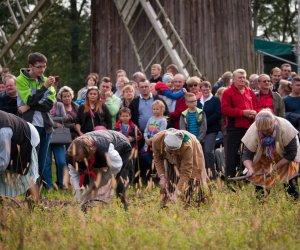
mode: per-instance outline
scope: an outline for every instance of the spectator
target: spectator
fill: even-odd
[[[100,96],[98,88],[94,86],[88,89],[85,103],[80,106],[78,110],[77,118],[75,127],[77,134],[81,136],[85,133],[90,132],[94,130],[96,126],[103,126],[107,128],[107,129],[111,129],[111,116],[109,111],[105,104],[100,100]]]
[[[122,93],[123,99],[121,104],[121,108],[125,107],[129,108],[130,104],[134,98],[135,96],[135,88],[131,85],[127,85],[122,89]]]
[[[251,74],[249,77],[249,88],[255,93],[257,93],[259,89],[258,84],[258,75],[256,74]]]
[[[44,171],[44,177],[45,187],[49,192],[53,191],[52,172],[52,154],[53,152],[56,168],[57,183],[58,188],[62,189],[66,188],[64,186],[63,180],[64,174],[64,169],[66,165],[66,146],[63,144],[50,144],[47,154],[47,156]],[[66,118],[66,114],[63,103],[59,102],[55,102],[52,109],[51,108],[50,113],[51,117],[54,122],[54,128],[61,128],[64,126],[64,122]]]
[[[167,121],[165,116],[164,118],[165,107],[164,103],[160,100],[155,100],[152,105],[152,115],[149,119],[147,123],[144,131],[144,135],[145,143],[144,150],[145,152],[150,151],[152,152],[152,139],[154,135],[161,131],[166,129],[167,127]]]
[[[118,121],[116,122],[114,130],[119,132],[126,136],[130,142],[132,148],[133,148],[138,151],[138,141],[142,139],[142,134],[138,128],[131,120],[131,112],[129,108],[125,107],[120,109],[120,117]],[[130,183],[132,183],[134,174],[134,168],[133,161],[131,161],[131,166],[129,172],[129,177]]]
[[[290,82],[286,80],[281,79],[279,82],[279,86],[277,91],[283,99],[285,96],[291,95],[290,94],[292,91],[292,86],[291,82]]]
[[[300,114],[300,77],[295,77],[292,81],[291,88],[292,86],[292,91],[289,95],[284,98],[284,101],[286,112],[291,112],[295,113]]]
[[[114,93],[114,97],[115,96],[121,99],[122,97],[122,91],[123,87],[129,83],[129,81],[127,77],[123,76],[121,78],[120,76],[117,80],[116,85],[116,92]]]
[[[185,94],[186,90],[184,89],[175,93],[172,90],[171,84],[167,84],[160,82],[159,82],[155,84],[155,90],[156,90],[159,97],[163,100],[164,100],[168,107],[169,110],[172,106],[172,103],[181,98]],[[166,78],[169,79],[167,82],[171,82],[172,80],[172,78]]]
[[[123,69],[119,69],[117,70],[115,76],[116,74],[116,81],[117,82],[120,77],[126,77],[127,79],[127,72]],[[113,83],[112,89],[113,93],[115,93],[117,89],[116,88],[117,83],[116,83],[114,84]]]
[[[129,140],[131,144],[132,148],[136,148],[137,150],[137,143],[141,138],[142,140],[142,135],[140,131],[137,126],[131,120],[131,112],[129,108],[125,107],[124,107],[120,109],[119,116],[120,117],[118,121],[116,122],[114,130],[119,132],[126,136]]]
[[[292,70],[291,65],[287,63],[285,63],[281,65],[281,78],[285,80],[290,81],[292,80],[291,74]]]
[[[151,110],[152,105],[155,100],[160,100],[158,96],[152,94],[150,90],[150,85],[149,81],[143,81],[145,82],[140,82],[139,85],[140,96],[134,98],[129,107],[131,110],[133,123],[137,124],[142,133],[143,132],[144,132],[147,123],[149,119],[152,115],[152,108]],[[166,104],[164,103],[166,108],[164,114],[164,116],[168,116],[168,110]]]
[[[179,71],[177,65],[173,64],[171,64],[166,67],[166,71],[164,72],[169,73],[173,76],[174,76],[179,73]]]
[[[273,91],[276,92],[278,92],[279,84],[279,82],[281,78],[281,69],[277,67],[275,67],[271,70],[271,74],[270,75],[273,87]]]
[[[225,177],[232,177],[236,175],[236,168],[240,166],[238,153],[240,148],[242,138],[254,120],[256,113],[256,96],[252,90],[245,86],[246,75],[246,71],[242,69],[238,69],[233,72],[233,82],[229,88],[224,91],[222,98],[221,106],[222,112],[226,117],[227,137],[227,143],[228,147],[226,150],[226,162]]]
[[[212,94],[215,95],[216,91],[221,87],[229,87],[231,83],[232,75],[233,74],[229,71],[226,72],[222,75],[220,80],[217,81],[214,85],[214,86],[212,90]]]
[[[77,115],[79,106],[74,102],[72,101],[74,97],[74,93],[72,89],[71,88],[67,86],[63,86],[59,91],[57,95],[57,98],[63,103],[66,114],[66,117],[64,122],[64,126],[70,129],[71,135],[72,135],[72,139],[75,139],[78,135],[75,129],[75,123],[77,119]]]
[[[44,180],[46,158],[53,128],[53,122],[49,114],[54,102],[56,93],[55,90],[57,84],[54,76],[50,76],[47,78],[43,75],[47,66],[47,58],[41,53],[36,52],[29,54],[28,58],[29,68],[24,68],[20,70],[20,74],[16,80],[16,84],[18,95],[18,111],[22,118],[31,123],[36,127],[40,137],[40,143],[38,152],[39,170],[40,175]]]
[[[286,114],[286,119],[288,119],[296,129],[300,130],[300,77],[294,77],[292,81],[291,88],[292,86],[292,91],[289,96],[284,97],[284,101]]]
[[[109,111],[111,116],[111,123],[108,128],[114,128],[114,127],[121,104],[121,99],[114,95],[113,96],[112,87],[112,83],[109,77],[103,77],[100,86],[100,96],[102,103],[104,103]]]
[[[259,90],[256,94],[257,98],[257,112],[258,112],[263,109],[268,108],[277,116],[285,118],[285,110],[284,103],[282,99],[278,93],[271,90],[272,89],[271,85],[271,81],[269,76],[265,74],[261,74],[258,78],[258,84]]]
[[[182,112],[187,109],[187,106],[184,99],[184,96],[181,97],[173,102],[172,103],[170,110],[170,117],[171,127],[174,127],[175,129],[179,129],[179,123],[181,115]],[[180,74],[176,74],[173,79],[174,88],[173,89],[173,93],[177,93],[183,90],[183,87],[185,83],[185,79],[184,75]]]
[[[198,108],[197,107],[197,100],[195,94],[191,93],[187,92],[184,97],[186,104],[188,108],[184,111],[182,113],[180,119],[180,128],[181,130],[185,130],[196,136],[197,139],[202,143],[205,136],[207,128],[206,122],[206,118],[205,114],[202,109]]]
[[[153,64],[151,67],[151,78],[149,80],[150,83],[155,83],[160,82],[162,81],[161,72],[162,68],[160,64]]]
[[[140,82],[144,82],[146,79],[146,77],[144,73],[140,72],[135,72],[132,77],[132,80],[137,83],[138,86]]]
[[[18,112],[17,107],[17,98],[16,81],[16,77],[12,75],[8,74],[3,79],[3,81],[5,88],[4,94],[0,95],[0,110],[17,115]]]
[[[89,87],[93,86],[97,86],[97,77],[93,73],[88,75],[85,81],[86,85],[86,86],[82,88],[78,91],[77,100],[84,100],[86,99],[86,95],[88,88]],[[78,103],[81,104],[83,103]]]
[[[194,77],[190,77],[186,82],[188,91],[195,94],[198,101],[202,96],[202,93],[200,89],[201,87],[202,80],[198,77],[196,76],[192,76]]]
[[[172,79],[173,81],[173,75],[169,74],[171,73],[167,73],[163,75],[162,79],[162,83],[164,83],[167,87],[171,89],[173,88],[173,84]]]
[[[201,85],[202,96],[198,102],[197,106],[203,110],[205,114],[207,127],[206,133],[204,139],[204,152],[206,168],[209,176],[212,180],[217,178],[217,172],[215,166],[215,156],[214,152],[216,141],[217,135],[220,130],[221,110],[221,104],[219,98],[212,95],[211,90],[211,85],[209,81],[204,81]]]

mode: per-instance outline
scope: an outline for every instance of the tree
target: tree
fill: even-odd
[[[42,21],[38,28],[31,37],[30,41],[25,44],[16,56],[16,59],[7,67],[10,67],[14,74],[18,75],[18,70],[22,67],[27,67],[27,55],[31,52],[38,51],[46,55],[48,59],[48,66],[46,73],[48,75],[59,75],[61,80],[60,84],[69,86],[76,90],[82,87],[84,80],[90,69],[90,54],[89,50],[90,46],[90,17],[88,9],[89,8],[87,0],[80,1],[80,7],[77,11],[77,5],[79,1],[69,0],[70,6],[65,5],[63,0],[58,0],[51,8],[49,13]]]
[[[295,43],[296,36],[297,14],[297,0],[251,0],[253,15],[253,27],[254,35],[258,36],[259,33],[263,33],[260,36],[269,40],[275,40],[283,42],[288,42]]]

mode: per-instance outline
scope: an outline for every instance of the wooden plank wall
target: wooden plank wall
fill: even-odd
[[[239,0],[160,0],[165,7],[166,11],[196,62],[197,65],[201,72],[206,75],[211,82],[216,81],[221,74],[228,70],[233,70],[237,68],[245,68],[249,75],[255,71],[253,40],[251,25],[251,17],[250,0],[241,1]],[[91,0],[91,71],[99,73],[101,77],[107,75],[114,78],[114,72],[120,68],[124,68],[130,75],[139,70],[136,58],[129,39],[121,19],[112,0]],[[142,39],[149,29],[149,24],[146,19],[146,15],[142,15],[142,19],[137,23],[138,31],[135,35]],[[155,53],[160,43],[157,41],[152,53]],[[159,58],[163,57],[164,53],[160,53]],[[166,64],[171,63],[167,59]]]

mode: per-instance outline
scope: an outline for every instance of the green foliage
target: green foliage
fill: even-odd
[[[32,36],[32,38],[19,52],[16,59],[7,66],[11,68],[14,74],[18,75],[19,69],[23,67],[27,67],[27,55],[31,52],[38,51],[46,55],[48,62],[48,67],[45,74],[48,75],[60,75],[60,86],[67,85],[77,90],[84,85],[84,79],[89,72],[90,64],[90,55],[89,51],[90,27],[89,23],[90,17],[88,11],[83,11],[80,16],[78,22],[78,48],[76,52],[78,55],[78,62],[76,62],[79,70],[72,70],[73,67],[71,46],[72,42],[72,29],[75,24],[71,16],[71,9],[63,5],[63,1],[59,0],[53,5],[48,13]],[[86,4],[86,8],[90,7]]]
[[[125,212],[117,199],[108,206],[99,206],[92,209],[87,214],[81,213],[79,204],[63,206],[47,207],[39,206],[32,211],[17,209],[0,209],[0,249],[15,249],[21,246],[25,249],[299,249],[300,245],[299,235],[300,231],[300,205],[287,198],[281,186],[272,191],[267,201],[263,203],[256,199],[253,186],[247,185],[235,194],[224,187],[213,191],[213,198],[209,204],[203,205],[200,209],[192,208],[185,208],[180,204],[170,205],[167,209],[159,210],[159,193],[158,189],[137,192],[131,188],[129,198],[130,204],[129,211]],[[50,195],[49,199],[71,200],[71,194],[65,192]]]
[[[258,33],[262,33],[261,37],[271,40],[295,43],[296,35],[297,19],[297,15],[296,0],[252,0],[253,19],[254,33],[256,37]]]

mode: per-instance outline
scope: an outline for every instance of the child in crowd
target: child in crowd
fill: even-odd
[[[167,120],[164,116],[165,107],[164,103],[160,100],[157,100],[153,102],[152,107],[152,114],[153,114],[149,119],[145,128],[144,133],[145,145],[141,152],[142,156],[144,156],[143,159],[149,164],[151,164],[153,158],[152,153],[152,148],[151,150],[152,144],[152,139],[154,135],[161,131],[166,129],[167,127]]]
[[[116,122],[114,130],[119,132],[126,136],[129,140],[133,148],[137,148],[137,142],[142,138],[142,134],[138,128],[131,120],[131,111],[129,108],[125,107],[124,107],[120,109],[119,116],[119,120]]]
[[[138,128],[131,120],[131,111],[128,107],[124,107],[120,109],[119,116],[119,120],[116,122],[114,130],[119,132],[126,136],[129,140],[132,147],[133,148],[135,148],[135,150],[138,150],[138,146],[137,142],[142,138],[142,134]],[[130,160],[130,168],[128,176],[129,178],[129,182],[132,183],[134,176],[134,162]]]
[[[162,98],[166,103],[168,107],[169,111],[172,110],[172,103],[176,100],[180,98],[185,94],[186,90],[184,89],[176,93],[173,93],[172,89],[173,87],[173,78],[171,75],[165,74],[163,77],[163,82],[157,82],[155,86],[155,89],[160,98]]]
[[[197,108],[197,99],[195,94],[189,92],[185,94],[185,99],[186,105],[189,107],[184,111],[182,113],[180,119],[180,129],[182,130],[186,130],[196,136],[200,142],[202,142],[206,134],[207,127],[205,114],[203,110],[199,108]]]

